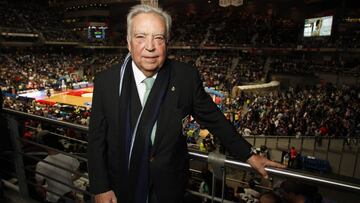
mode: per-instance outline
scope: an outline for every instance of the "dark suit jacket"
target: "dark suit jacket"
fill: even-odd
[[[188,175],[188,154],[186,138],[182,133],[182,119],[188,115],[192,115],[200,124],[206,127],[209,131],[220,139],[226,148],[236,157],[244,162],[250,151],[251,145],[242,138],[216,105],[212,101],[210,97],[204,90],[199,74],[196,69],[186,64],[167,59],[164,65],[171,69],[170,81],[164,102],[161,107],[159,117],[157,121],[157,129],[153,149],[153,157],[150,163],[150,175],[152,180],[155,193],[160,202],[181,202],[187,181]],[[88,144],[88,160],[90,184],[91,192],[97,194],[111,190],[115,190],[119,202],[121,202],[121,191],[125,186],[121,186],[122,180],[119,171],[119,166],[126,163],[122,163],[118,155],[121,153],[120,146],[123,146],[121,142],[118,126],[120,112],[118,102],[119,95],[120,65],[118,64],[96,76],[93,99]]]

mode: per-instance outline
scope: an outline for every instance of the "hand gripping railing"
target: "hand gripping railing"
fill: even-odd
[[[331,186],[335,186],[343,189],[350,190],[354,190],[358,192],[360,192],[360,184],[352,183],[347,182],[339,180],[338,178],[323,177],[310,174],[298,171],[286,169],[280,169],[267,167],[265,170],[269,173],[275,175],[283,177],[292,178],[298,179],[306,181],[310,181],[317,184],[325,184]],[[250,165],[246,163],[233,160],[229,159],[224,159],[224,165],[226,166],[242,168],[247,170],[252,169]],[[209,159],[209,155],[202,153],[192,151],[188,153],[190,154],[190,156],[197,158],[199,158],[205,161]]]

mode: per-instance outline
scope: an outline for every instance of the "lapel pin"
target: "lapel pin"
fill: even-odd
[[[173,86],[172,85],[171,91],[175,91],[175,87]]]

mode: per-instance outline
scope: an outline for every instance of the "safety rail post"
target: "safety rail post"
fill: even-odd
[[[24,165],[23,161],[22,150],[21,144],[19,140],[20,136],[19,129],[19,122],[13,117],[15,116],[8,116],[8,121],[10,132],[12,145],[15,152],[14,154],[14,158],[16,175],[18,180],[19,192],[25,197],[29,197],[28,189],[27,184]]]
[[[208,156],[208,162],[212,168],[213,169],[212,184],[212,195],[211,202],[213,203],[215,199],[215,191],[216,187],[215,186],[216,182],[215,181],[216,179],[220,179],[222,180],[222,184],[221,201],[219,202],[223,202],[224,200],[224,194],[226,175],[225,164],[226,156],[222,154],[215,152],[211,152]]]

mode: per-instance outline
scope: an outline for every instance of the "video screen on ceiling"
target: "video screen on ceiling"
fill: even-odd
[[[331,34],[332,24],[333,20],[333,16],[326,16],[322,17],[305,19],[304,30],[304,37],[309,37],[326,36],[330,36]]]
[[[106,38],[106,30],[109,29],[105,26],[89,26],[88,29],[88,39],[91,40],[105,40]]]

